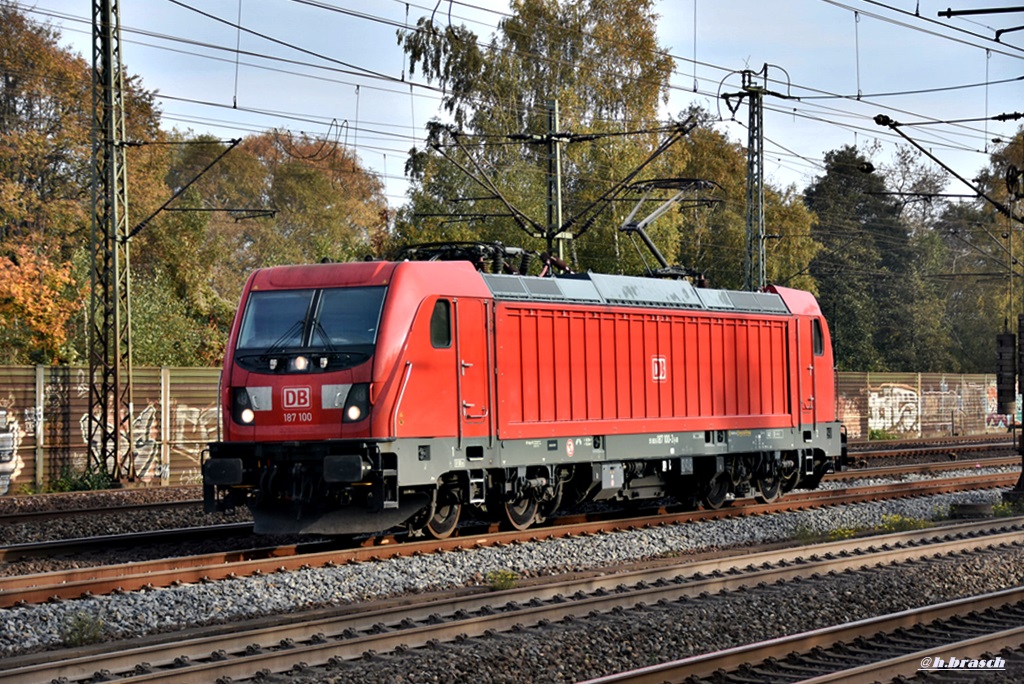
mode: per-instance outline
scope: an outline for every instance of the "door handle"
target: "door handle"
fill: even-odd
[[[488,408],[484,407],[481,414],[470,414],[469,409],[475,408],[475,404],[463,401],[463,407],[464,417],[468,419],[483,419],[488,417],[489,413]]]

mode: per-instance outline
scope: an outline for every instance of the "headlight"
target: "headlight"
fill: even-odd
[[[291,360],[289,364],[289,370],[300,372],[308,371],[309,365],[309,358],[305,356],[300,355]]]
[[[349,391],[343,412],[343,423],[349,423],[356,422],[363,419],[368,415],[369,409],[369,385],[365,383],[360,384],[354,384]]]
[[[250,425],[254,422],[255,414],[251,405],[249,394],[246,388],[232,388],[232,415],[235,422],[244,425]]]

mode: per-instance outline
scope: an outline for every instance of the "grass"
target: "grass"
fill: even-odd
[[[881,523],[873,526],[857,527],[839,527],[823,532],[805,528],[799,528],[793,536],[795,541],[805,544],[840,541],[857,537],[901,532],[914,530],[927,529],[933,525],[932,521],[895,514],[883,516]]]
[[[519,574],[514,571],[506,569],[496,570],[490,572],[485,575],[485,579],[489,585],[492,591],[498,591],[512,589],[516,587],[517,583],[520,578]]]
[[[1001,501],[993,504],[993,512],[995,517],[1014,517],[1024,515],[1024,503]]]
[[[76,647],[102,642],[106,635],[106,627],[104,621],[97,616],[80,611],[66,617],[61,630],[61,636],[63,644],[68,647]]]
[[[56,478],[51,479],[44,490],[48,492],[92,491],[112,488],[113,481],[108,473],[94,470],[87,470],[83,472],[76,471],[69,467],[64,467]]]

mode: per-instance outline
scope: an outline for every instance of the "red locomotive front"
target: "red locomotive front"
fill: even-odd
[[[227,486],[220,507],[246,502],[257,512],[258,531],[343,532],[398,524],[426,505],[425,496],[411,493],[399,504],[395,453],[381,453],[378,444],[393,437],[394,426],[415,424],[435,438],[453,434],[454,403],[446,400],[446,384],[430,380],[431,368],[442,360],[425,358],[417,345],[431,334],[420,334],[425,319],[421,312],[431,302],[418,294],[433,288],[454,295],[486,293],[476,273],[468,264],[357,263],[262,268],[249,277],[231,333],[220,388],[222,440],[210,445],[210,458],[204,464],[204,484]],[[425,408],[410,415],[388,410],[387,403],[407,394]],[[399,356],[409,365],[418,361],[415,383],[403,374]]]
[[[779,288],[758,294],[696,289],[687,282],[592,274],[547,278],[479,273],[469,262],[365,262],[279,267],[257,271],[249,278],[232,331],[221,382],[222,439],[212,444],[203,470],[208,509],[246,504],[253,510],[258,532],[311,532],[332,534],[384,530],[398,525],[441,537],[452,534],[465,507],[520,529],[541,521],[557,508],[591,500],[672,496],[694,505],[720,506],[727,497],[752,493],[767,501],[796,486],[814,486],[842,452],[840,429],[835,421],[831,345],[818,306],[810,294]]]

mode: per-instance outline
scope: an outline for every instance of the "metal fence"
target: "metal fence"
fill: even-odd
[[[1013,417],[998,413],[995,374],[962,375],[934,373],[839,373],[837,380],[837,410],[851,440],[877,439],[892,437],[930,437],[977,434],[1007,431]],[[1018,395],[1016,421],[1020,421],[1020,399]]]
[[[0,458],[0,494],[17,493],[41,487],[58,479],[65,473],[83,473],[87,464],[87,415],[89,407],[88,369],[80,367],[0,367],[0,409],[6,409],[8,418],[7,431],[13,435],[13,459]],[[138,480],[144,484],[177,485],[201,483],[200,456],[207,442],[216,440],[218,432],[217,393],[219,369],[201,368],[135,368],[133,374],[134,415],[131,435],[124,440],[126,447],[130,438]]]
[[[851,440],[893,437],[924,437],[987,433],[1007,430],[1011,417],[997,413],[995,375],[860,373],[839,373],[837,380],[837,409]],[[0,495],[39,489],[68,473],[83,473],[87,463],[86,434],[89,397],[86,367],[17,366],[0,368],[0,409],[7,410],[8,424],[1,445],[13,442],[13,454],[0,453]],[[207,443],[218,438],[217,388],[219,368],[136,368],[133,377],[135,413],[131,438],[136,470],[141,483],[157,485],[199,484],[201,453]],[[1017,422],[1020,418],[1020,401],[1018,397]]]

